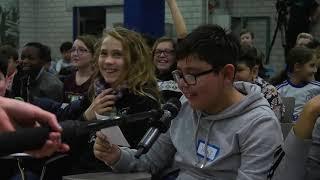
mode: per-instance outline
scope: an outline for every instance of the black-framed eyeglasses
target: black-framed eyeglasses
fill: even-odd
[[[72,53],[77,53],[78,55],[82,55],[90,52],[89,51],[89,50],[82,48],[73,48],[69,51]]]
[[[184,76],[182,72],[178,70],[174,70],[172,73],[174,80],[177,83],[179,83],[181,79],[182,78],[187,85],[196,85],[197,81],[197,78],[204,75],[208,74],[215,71],[213,70],[215,69],[211,69],[209,70],[195,74],[185,74]]]
[[[156,49],[154,52],[154,55],[158,57],[158,55],[159,57],[162,53],[166,56],[174,54],[174,50],[170,49],[162,49],[164,50],[160,49]]]

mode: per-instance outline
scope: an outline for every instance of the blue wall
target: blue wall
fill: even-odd
[[[149,35],[156,38],[163,36],[165,27],[164,25],[165,7],[165,0],[125,0],[124,3],[124,23],[125,27],[129,29],[134,30],[143,34]]]

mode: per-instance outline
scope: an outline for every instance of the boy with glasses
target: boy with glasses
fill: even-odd
[[[136,151],[128,148],[121,148],[109,142],[107,137],[98,131],[94,149],[95,156],[119,172],[148,171],[155,174],[174,161],[175,166],[181,168],[177,179],[226,179],[249,180],[265,180],[272,161],[275,148],[282,142],[282,136],[280,126],[267,101],[260,92],[258,86],[245,82],[233,83],[235,72],[235,64],[239,56],[239,42],[220,27],[215,25],[204,25],[197,28],[178,44],[177,51],[177,70],[173,72],[173,76],[184,96],[181,99],[182,104],[180,112],[172,122],[170,128],[166,134],[162,134],[146,155],[142,155],[139,160],[134,157]]]

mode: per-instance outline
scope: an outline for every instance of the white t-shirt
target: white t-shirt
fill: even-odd
[[[304,104],[315,96],[319,94],[320,94],[320,82],[316,81],[312,81],[310,82],[297,85],[294,84],[288,80],[287,80],[282,83],[276,86],[277,89],[281,96],[286,97],[294,97],[295,99],[295,103],[293,117],[293,121],[297,120],[299,115],[303,108]]]

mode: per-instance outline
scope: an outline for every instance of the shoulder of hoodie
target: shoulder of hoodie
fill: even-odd
[[[267,106],[259,106],[251,110],[246,113],[247,115],[250,112],[251,113],[256,117],[263,117],[277,120],[277,118],[271,108]],[[188,104],[188,102],[187,98],[183,95],[180,97],[181,107],[182,107]],[[268,101],[265,99],[264,99],[266,103],[264,103],[269,105]]]
[[[274,137],[275,135],[278,142],[279,139],[280,141],[282,136],[280,122],[272,110],[266,106],[260,106],[250,111],[256,111],[251,113],[251,115],[247,117],[245,121],[243,121],[242,125],[239,131],[244,136],[242,137],[247,137],[252,136],[253,132],[267,134],[274,133]],[[268,128],[263,128],[265,127],[270,127]]]
[[[241,124],[238,131],[242,131],[245,135],[246,134],[245,136],[249,135],[252,131],[256,131],[256,130],[260,131],[262,130],[256,127],[260,126],[259,127],[263,124],[268,124],[272,126],[272,131],[275,132],[280,132],[281,134],[281,129],[279,121],[274,113],[269,106],[259,106],[242,115],[248,117],[246,118],[241,118],[242,120],[240,123],[239,119],[235,120]],[[185,107],[190,108],[187,98],[183,95],[182,97],[181,95],[180,101],[182,105],[181,107]],[[265,101],[268,103],[266,99]],[[270,129],[266,130],[269,131]]]

